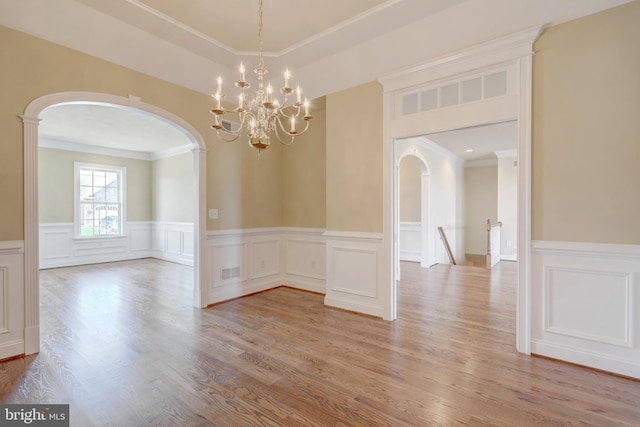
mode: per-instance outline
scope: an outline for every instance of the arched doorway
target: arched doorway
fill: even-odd
[[[125,108],[134,108],[154,115],[181,130],[189,139],[193,145],[194,167],[194,193],[195,197],[194,218],[194,274],[193,305],[200,308],[207,304],[206,291],[201,285],[205,274],[201,259],[204,249],[206,222],[205,218],[206,200],[206,146],[204,140],[198,131],[183,119],[161,108],[142,102],[140,98],[134,96],[124,97],[114,95],[90,92],[62,92],[43,96],[32,101],[25,109],[24,113],[21,117],[24,129],[24,227],[25,251],[24,257],[25,289],[25,354],[37,353],[40,347],[39,316],[39,236],[38,185],[38,129],[40,113],[47,108],[58,104],[75,103],[95,103]]]
[[[418,239],[418,250],[417,257],[411,260],[420,262],[421,267],[427,268],[436,263],[435,250],[435,234],[432,229],[431,200],[431,194],[430,190],[431,180],[429,165],[422,153],[418,141],[407,140],[403,143],[396,145],[394,154],[396,167],[395,173],[396,177],[395,181],[399,187],[396,193],[401,198],[401,167],[404,161],[413,161],[417,166],[417,189],[414,189],[414,195],[419,201],[419,206],[413,207],[416,211],[412,217],[418,221],[418,226],[404,230],[401,212],[403,203],[399,198],[395,205],[400,209],[396,216],[399,220],[397,226],[399,227],[396,231],[401,243],[403,238]],[[400,260],[399,253],[395,260]],[[396,269],[400,268],[397,262]]]

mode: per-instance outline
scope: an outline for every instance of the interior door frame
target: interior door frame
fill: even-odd
[[[38,128],[40,120],[39,115],[45,109],[54,105],[68,103],[94,103],[126,108],[134,108],[155,115],[182,130],[193,144],[195,185],[194,246],[194,275],[193,306],[198,307],[205,307],[208,300],[206,289],[206,269],[202,262],[202,258],[206,252],[206,143],[201,134],[188,122],[176,115],[153,105],[142,102],[140,98],[130,95],[126,97],[108,94],[91,92],[62,92],[42,96],[29,103],[20,117],[23,123],[24,169],[24,305],[25,330],[24,337],[25,355],[40,352],[39,307],[39,225],[38,190]]]
[[[455,126],[451,125],[456,120],[451,120],[439,129],[437,124],[431,123],[429,127],[420,121],[420,116],[400,121],[396,115],[397,95],[401,92],[423,85],[431,84],[480,69],[495,67],[509,62],[517,69],[516,89],[517,96],[516,115],[511,119],[518,120],[518,261],[517,307],[516,322],[516,350],[529,355],[531,351],[531,284],[532,272],[531,245],[531,146],[532,82],[533,44],[541,33],[542,27],[538,26],[418,65],[379,79],[384,88],[383,153],[383,234],[385,269],[388,279],[385,297],[384,319],[393,320],[397,317],[397,291],[396,256],[397,236],[394,226],[398,219],[395,204],[397,198],[394,147],[397,139],[431,133],[435,131],[445,131],[482,123],[491,123],[490,119],[477,118],[477,123],[459,123]]]

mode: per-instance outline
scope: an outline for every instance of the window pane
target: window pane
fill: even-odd
[[[505,71],[504,71],[484,76],[484,97],[487,98],[505,95],[507,94],[507,72]]]
[[[83,186],[92,186],[92,172],[88,170],[80,170],[80,185]]]
[[[437,89],[432,89],[421,92],[421,111],[427,111],[432,110],[437,108],[438,100],[438,96]]]
[[[106,173],[102,171],[94,171],[94,187],[104,187],[106,184]]]
[[[402,114],[405,115],[413,114],[418,112],[418,95],[414,93],[415,94],[410,94],[402,97]]]
[[[480,77],[462,82],[462,101],[463,103],[475,101],[480,100],[482,96],[482,82]]]
[[[116,203],[119,201],[118,196],[118,189],[117,185],[113,186],[109,185],[111,186],[106,187],[106,194],[105,201],[107,202]]]
[[[80,186],[80,192],[79,197],[81,202],[84,201],[89,201],[93,200],[93,187],[87,186]]]
[[[106,199],[106,190],[104,187],[100,188],[95,187],[94,189],[95,191],[92,196],[94,201],[97,202],[104,202]]]
[[[440,88],[440,106],[445,107],[454,105],[458,104],[458,83],[454,83]]]

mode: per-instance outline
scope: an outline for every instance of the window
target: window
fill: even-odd
[[[77,237],[110,236],[122,236],[125,217],[125,211],[124,207],[125,193],[126,169],[122,167],[81,163],[75,162],[74,166],[75,198],[75,231]]]

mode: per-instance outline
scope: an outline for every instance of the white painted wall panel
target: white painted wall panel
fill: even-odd
[[[180,231],[167,229],[165,232],[165,251],[173,255],[180,255],[182,251],[182,234]]]
[[[606,343],[630,347],[630,335],[629,337],[632,280],[632,274],[560,268],[547,268],[545,276],[545,302],[546,312],[545,331]]]
[[[280,243],[279,239],[271,239],[273,240],[253,241],[251,247],[251,278],[255,279],[268,276],[278,275],[280,272]]]
[[[633,377],[640,378],[640,317],[637,313],[640,308],[640,246],[584,243],[533,241],[533,270],[532,303],[537,309],[532,312],[532,352],[546,356],[564,360]]]
[[[211,266],[211,279],[208,305],[280,286],[287,286],[321,293],[325,293],[325,241],[323,230],[290,228],[263,228],[244,230],[227,230],[208,233],[208,250],[204,257],[205,262]]]
[[[377,298],[377,250],[357,248],[344,246],[333,246],[331,252],[333,267],[331,274],[332,280],[331,289],[338,292],[364,296],[372,298]]]
[[[289,274],[324,280],[326,276],[326,249],[324,241],[317,242],[312,241],[288,239],[287,244],[286,258],[287,262],[287,273]]]
[[[0,360],[25,353],[25,326],[24,311],[19,307],[24,307],[24,241],[0,241]]]
[[[119,237],[74,238],[73,223],[40,224],[39,229],[40,251],[40,268],[51,268],[135,259],[151,257],[193,266],[194,250],[194,236],[193,223],[148,222],[127,222],[125,236]]]
[[[380,259],[380,254],[382,250],[382,241],[381,236],[369,233],[327,232],[327,292],[325,298],[325,304],[331,306],[380,317],[384,315],[383,287],[385,286]]]
[[[399,240],[400,250],[400,261],[407,261],[420,262],[421,258],[421,248],[422,224],[419,222],[400,222],[400,236]]]

